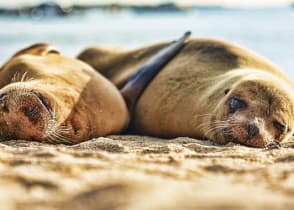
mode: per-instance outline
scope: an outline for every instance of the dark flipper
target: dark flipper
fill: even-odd
[[[147,61],[146,63],[141,66],[135,75],[133,75],[121,90],[122,95],[125,99],[129,109],[131,111],[142,93],[151,81],[174,56],[176,56],[183,46],[186,39],[190,36],[191,32],[187,31],[179,40],[173,42],[161,50]]]

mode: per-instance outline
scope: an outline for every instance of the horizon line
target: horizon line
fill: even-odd
[[[169,3],[172,3],[180,7],[212,7],[235,8],[267,8],[284,7],[291,6],[294,2],[293,0],[285,0],[278,3],[275,1],[265,3],[265,2],[257,4],[249,3],[243,3],[239,2],[239,4],[235,2],[221,2],[213,0],[209,2],[205,0],[205,4],[203,1],[184,1],[176,0],[172,1],[160,0],[155,0],[146,2],[130,1],[132,0],[125,1],[119,0],[107,1],[101,0],[103,1],[91,0],[81,1],[77,0],[73,1],[55,0],[27,0],[29,1],[10,0],[9,3],[0,3],[0,8],[15,8],[35,6],[45,3],[49,2],[54,2],[63,7],[82,6],[107,6],[111,5],[128,6],[157,6]]]

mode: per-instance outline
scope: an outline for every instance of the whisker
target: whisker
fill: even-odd
[[[25,73],[21,76],[20,82],[21,82],[25,81],[27,74],[27,72],[23,72]]]
[[[57,134],[54,132],[53,131],[50,135],[50,137],[54,139],[55,143],[62,143],[69,144],[72,142],[67,140],[66,139],[58,134]]]
[[[47,127],[46,131],[44,132],[48,140],[54,143],[72,144],[72,140],[66,136],[70,131],[71,129],[64,126],[58,126],[55,120],[49,120],[46,127]]]
[[[240,122],[236,121],[236,119],[228,118],[230,119],[224,120],[214,120],[211,122],[205,122],[199,125],[199,129],[203,132],[205,137],[209,137],[210,135],[219,131],[219,130],[227,128],[228,126],[233,127],[240,126]],[[227,135],[228,134],[232,134],[232,132],[230,131],[225,131]]]
[[[28,72],[24,72],[22,75],[18,72],[16,72],[12,77],[10,84],[11,83],[16,83],[21,82],[19,83],[27,81],[31,81],[35,78],[31,77],[28,77]]]

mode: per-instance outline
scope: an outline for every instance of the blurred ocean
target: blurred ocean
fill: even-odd
[[[287,72],[293,81],[294,79],[294,8],[277,8],[275,9],[264,9],[198,10],[194,10],[186,13],[144,14],[140,14],[127,11],[112,13],[92,10],[84,14],[60,18],[40,19],[0,17],[0,63],[2,63],[12,54],[17,50],[37,42],[48,42],[53,44],[60,48],[63,53],[70,56],[75,56],[85,47],[91,45],[102,45],[121,46],[131,48],[154,43],[163,40],[171,40],[178,37],[186,30],[192,30],[194,37],[217,37],[229,40],[251,49],[262,55],[267,57]]]

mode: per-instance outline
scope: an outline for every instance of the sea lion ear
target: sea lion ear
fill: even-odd
[[[47,55],[52,53],[56,54],[60,54],[60,51],[59,53],[58,49],[51,45],[46,43],[38,43],[23,49],[19,51],[12,56],[12,58],[15,57],[26,54],[33,55],[37,55],[42,56]]]

